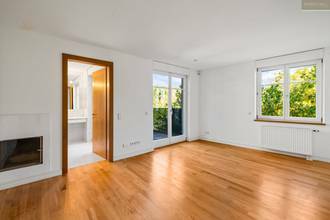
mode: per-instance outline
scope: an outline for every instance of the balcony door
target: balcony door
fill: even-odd
[[[154,72],[153,77],[153,133],[154,147],[159,147],[187,140],[186,139],[186,96],[186,81],[185,76],[167,73],[159,72]]]

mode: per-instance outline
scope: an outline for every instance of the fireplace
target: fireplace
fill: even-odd
[[[39,137],[34,137],[6,140],[0,141],[0,172],[34,165],[43,164],[43,137],[41,136]]]

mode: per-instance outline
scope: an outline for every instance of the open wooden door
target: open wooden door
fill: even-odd
[[[95,136],[93,138],[93,151],[99,155],[110,161],[114,161],[113,154],[113,93],[114,95],[113,86],[113,63],[108,61],[101,60],[74,55],[66,54],[62,54],[62,174],[66,175],[68,171],[68,96],[69,92],[68,87],[68,62],[71,61],[89,64],[104,67],[104,70],[96,71],[93,77],[94,92],[92,92],[95,100],[93,107],[95,112],[93,123]]]
[[[93,80],[93,139],[93,152],[99,155],[104,158],[107,158],[106,146],[107,144],[106,126],[107,120],[107,109],[106,105],[107,101],[106,93],[107,89],[106,73],[106,69],[95,71],[92,76]]]

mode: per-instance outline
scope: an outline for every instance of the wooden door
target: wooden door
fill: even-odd
[[[107,123],[106,116],[106,69],[102,69],[97,71],[93,73],[93,129],[93,152],[105,158],[106,158],[106,121]]]

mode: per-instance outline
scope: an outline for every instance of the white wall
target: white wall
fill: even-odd
[[[199,91],[200,93],[199,86],[199,74],[196,72],[191,72],[189,76],[188,77],[188,125],[188,135],[187,140],[191,141],[199,139],[199,110]]]
[[[68,144],[80,143],[87,142],[87,136],[86,138],[87,132],[87,125],[86,121],[85,123],[69,123],[68,126]]]
[[[141,58],[111,50],[74,42],[32,32],[7,28],[2,28],[0,36],[0,116],[5,117],[9,114],[15,117],[26,114],[40,115],[41,113],[49,115],[49,144],[45,147],[49,153],[50,165],[37,170],[30,168],[24,169],[25,177],[21,176],[24,171],[16,170],[15,178],[8,179],[4,177],[10,175],[12,171],[0,173],[0,189],[60,174],[61,170],[61,77],[62,71],[61,54],[66,53],[112,61],[114,65],[114,158],[119,159],[147,152],[152,150],[152,60]],[[139,145],[128,146],[131,141],[140,141]]]
[[[272,123],[254,122],[255,116],[255,62],[247,62],[220,68],[203,71],[200,78],[200,136],[204,139],[241,146],[260,148],[260,126]],[[298,125],[280,124],[277,123],[272,125],[316,128],[320,130],[320,133],[314,133],[314,140],[313,158],[323,160],[330,161],[330,114],[329,110],[330,106],[330,47],[325,50],[325,57],[324,61],[325,65],[325,119],[328,126]]]

